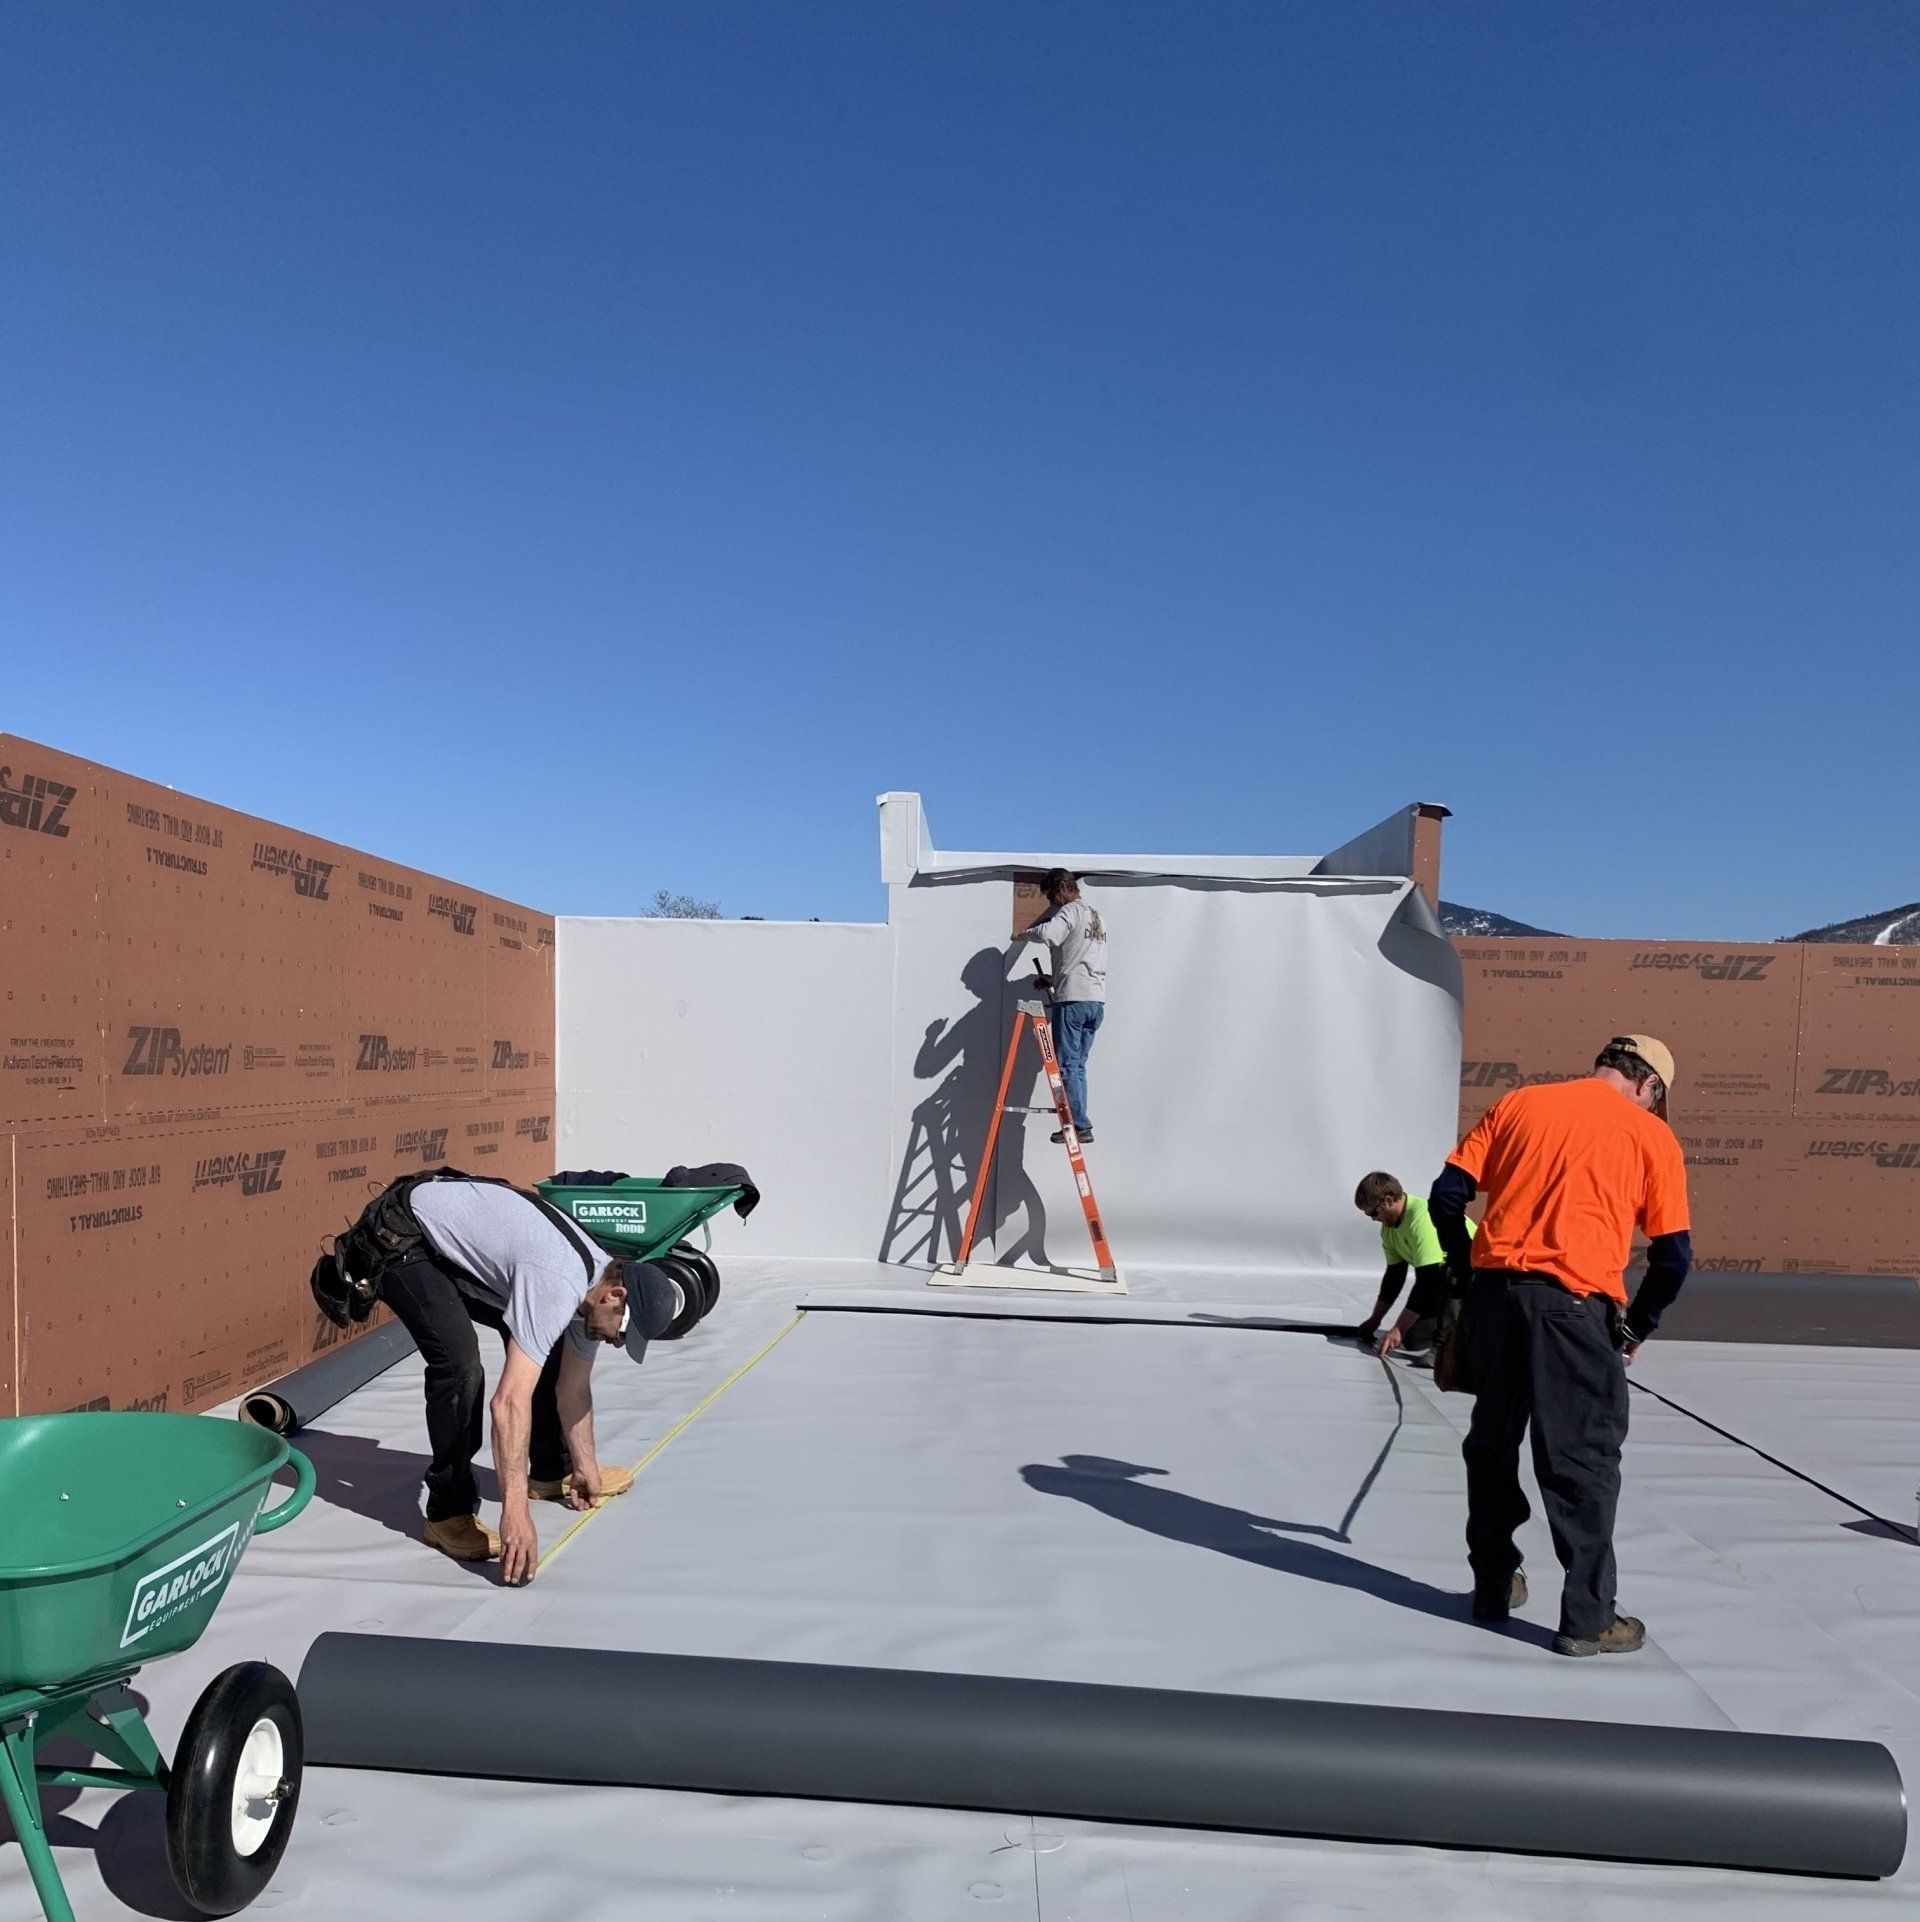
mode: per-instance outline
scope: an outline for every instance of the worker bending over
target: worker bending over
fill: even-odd
[[[676,1310],[671,1282],[650,1265],[614,1259],[569,1218],[533,1193],[445,1169],[404,1177],[381,1193],[314,1271],[313,1292],[330,1314],[329,1296],[357,1282],[390,1308],[412,1336],[425,1362],[424,1390],[431,1459],[426,1475],[426,1542],[459,1561],[502,1559],[504,1581],[515,1586],[531,1580],[539,1556],[531,1499],[553,1499],[580,1510],[632,1486],[631,1472],[600,1467],[595,1450],[591,1369],[597,1344],[623,1344],[636,1362]],[[489,1408],[501,1503],[499,1533],[480,1523],[473,1463],[481,1444],[484,1377],[476,1326],[500,1333],[506,1356]]]
[[[1430,1355],[1450,1289],[1445,1256],[1424,1199],[1408,1196],[1395,1176],[1380,1170],[1365,1175],[1355,1191],[1355,1206],[1378,1226],[1386,1266],[1373,1310],[1356,1332],[1363,1343],[1378,1343],[1377,1352],[1384,1357],[1398,1349],[1414,1360]],[[1379,1327],[1406,1284],[1410,1268],[1415,1278],[1406,1308],[1383,1335]],[[1466,1223],[1471,1236],[1475,1224]]]
[[[1670,1050],[1651,1035],[1610,1039],[1587,1079],[1519,1088],[1500,1099],[1461,1142],[1430,1191],[1430,1213],[1454,1275],[1466,1292],[1458,1331],[1464,1383],[1476,1396],[1464,1450],[1468,1496],[1467,1537],[1476,1620],[1503,1620],[1528,1594],[1514,1535],[1530,1514],[1518,1473],[1519,1446],[1530,1428],[1533,1463],[1564,1580],[1555,1652],[1569,1656],[1635,1652],[1644,1645],[1644,1623],[1617,1613],[1613,1535],[1629,1403],[1624,1368],[1680,1290],[1692,1261],[1683,1152],[1665,1117],[1675,1067]],[[1629,1304],[1623,1279],[1636,1227],[1650,1237],[1645,1278]],[[1470,1243],[1464,1211],[1479,1190],[1489,1197],[1479,1233]]]

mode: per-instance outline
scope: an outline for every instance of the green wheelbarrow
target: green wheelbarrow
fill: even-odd
[[[171,1767],[164,1761],[128,1684],[140,1666],[197,1642],[252,1535],[281,1527],[306,1508],[316,1485],[311,1463],[268,1430],[201,1416],[137,1413],[74,1413],[0,1421],[0,1792],[48,1922],[73,1920],[46,1835],[38,1791],[56,1786],[164,1791],[169,1865],[181,1895],[204,1915],[231,1915],[265,1888],[286,1848],[298,1801],[303,1755],[298,1699],[287,1676],[265,1663],[237,1664],[208,1685],[190,1716]],[[60,1736],[77,1737],[113,1766],[63,1767],[39,1762],[38,1748]],[[298,1479],[291,1497],[263,1514],[274,1472],[290,1463]]]
[[[548,1180],[537,1184],[539,1193],[571,1218],[611,1253],[663,1268],[680,1292],[681,1306],[658,1339],[677,1340],[714,1308],[720,1289],[719,1271],[705,1248],[697,1249],[683,1239],[746,1193],[741,1186],[669,1186],[658,1178],[628,1178],[601,1185],[567,1185]]]

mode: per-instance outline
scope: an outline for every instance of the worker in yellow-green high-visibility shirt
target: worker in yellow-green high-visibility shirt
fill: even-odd
[[[1375,1170],[1361,1180],[1355,1194],[1355,1206],[1379,1227],[1386,1267],[1374,1309],[1357,1331],[1363,1343],[1374,1344],[1382,1356],[1401,1348],[1408,1358],[1418,1360],[1431,1355],[1448,1289],[1446,1257],[1423,1198],[1408,1195],[1393,1174]],[[1405,1284],[1410,1270],[1415,1278],[1405,1309],[1383,1335],[1379,1329]]]

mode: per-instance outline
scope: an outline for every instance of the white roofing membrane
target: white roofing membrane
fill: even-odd
[[[765,1198],[751,1224],[717,1223],[717,1245],[930,1266],[956,1254],[1022,997],[1032,992],[1033,948],[1010,949],[1013,891],[1005,871],[894,884],[888,924],[870,928],[656,920],[561,920],[557,942],[558,1165],[639,1169],[726,1159],[752,1168]],[[1317,878],[1258,884],[1209,876],[1089,878],[1085,895],[1111,930],[1110,1002],[1088,1066],[1099,1204],[1122,1267],[1377,1274],[1377,1239],[1350,1206],[1356,1180],[1375,1166],[1427,1181],[1454,1143],[1460,1042],[1459,966],[1410,880]],[[1031,1040],[1024,1040],[1007,1099],[1045,1111],[1006,1117],[988,1180],[975,1260],[1069,1268],[1089,1258],[1087,1232]]]
[[[1537,1599],[1506,1633],[1465,1619],[1459,1436],[1468,1403],[1321,1337],[1232,1324],[1355,1312],[1333,1284],[1141,1276],[1117,1321],[1079,1324],[1060,1300],[925,1296],[941,1315],[844,1312],[919,1305],[899,1268],[733,1257],[714,1319],[637,1370],[603,1358],[598,1379],[603,1457],[647,1464],[632,1494],[587,1520],[524,1592],[434,1555],[414,1540],[424,1440],[417,1361],[401,1365],[306,1432],[321,1495],[293,1527],[254,1542],[203,1644],[138,1678],[165,1749],[205,1681],[232,1660],[269,1658],[291,1673],[324,1629],[854,1662],[1878,1739],[1920,1781],[1920,1547],[1789,1472],[1799,1465],[1857,1501],[1909,1519],[1920,1353],[1654,1343],[1635,1371],[1673,1404],[1636,1394],[1619,1539],[1623,1603],[1650,1623],[1645,1656],[1575,1663],[1545,1653],[1558,1576],[1540,1521],[1523,1538]],[[1130,1827],[1032,1816],[311,1770],[287,1861],[257,1907],[287,1917],[706,1917],[1224,1919],[1301,1915],[1829,1917],[1912,1913],[1917,1871],[1874,1884]],[[51,1836],[79,1915],[179,1913],[165,1872],[159,1797],[51,1795]],[[0,1853],[0,1922],[38,1913],[16,1852]],[[1692,1405],[1789,1465],[1781,1468],[1682,1412]],[[567,1518],[542,1505],[548,1547]]]

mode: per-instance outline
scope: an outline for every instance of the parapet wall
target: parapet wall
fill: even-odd
[[[322,1245],[395,1173],[440,1162],[529,1181],[553,1171],[554,920],[529,909],[2,734],[0,738],[0,1209],[7,1244],[0,1272],[0,1413],[87,1406],[201,1408],[303,1361],[340,1338],[313,1310],[305,1279]]]
[[[1465,1018],[1459,1118],[1464,1131],[1509,1087],[1586,1073],[1603,1041],[1620,1031],[1656,1033],[1673,1047],[1680,1072],[1671,1115],[1688,1157],[1697,1256],[1708,1270],[1920,1275],[1920,949],[1799,943],[1745,944],[1464,938],[1456,942],[1465,974]]]
[[[1033,857],[901,857],[890,925],[852,928],[573,922],[564,1147],[556,1130],[555,922],[550,916],[2,734],[0,741],[0,1413],[88,1406],[202,1408],[310,1358],[340,1338],[312,1309],[305,1278],[323,1242],[396,1173],[441,1162],[530,1182],[572,1157],[655,1171],[673,1160],[745,1159],[767,1187],[753,1242],[774,1252],[930,1259],[952,1251],[1010,1020],[1003,949]],[[1401,896],[1272,859],[1241,876],[1123,871],[1089,883],[1115,924],[1114,1017],[1096,1055],[1102,1197],[1124,1261],[1359,1270],[1372,1260],[1348,1202],[1355,1170],[1378,1162],[1419,1183],[1443,1151],[1455,984],[1424,952]],[[1466,981],[1459,1126],[1512,1086],[1582,1073],[1610,1033],[1659,1032],[1681,1061],[1674,1120],[1688,1154],[1702,1267],[1870,1275],[1920,1272],[1920,949],[1824,946],[1523,940],[1456,942]],[[999,1258],[1073,1257],[1077,1214],[1042,1125],[1014,1125],[987,1230]]]

